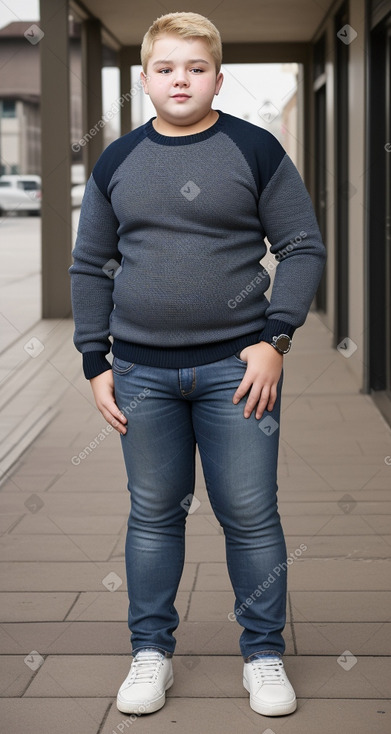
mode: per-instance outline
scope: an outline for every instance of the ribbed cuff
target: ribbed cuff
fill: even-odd
[[[97,350],[99,351],[90,351],[83,354],[83,369],[86,379],[91,379],[96,376],[107,370],[111,369],[111,365],[106,358],[105,352]]]
[[[280,320],[268,319],[265,326],[260,335],[259,341],[265,341],[271,344],[273,336],[278,336],[284,334],[292,338],[292,337],[296,329],[297,328],[292,325]]]

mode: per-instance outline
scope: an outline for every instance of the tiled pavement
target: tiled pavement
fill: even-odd
[[[196,494],[202,505],[188,516],[186,562],[176,603],[182,621],[176,633],[177,647],[173,662],[175,679],[163,710],[134,720],[119,713],[114,705],[116,692],[131,665],[123,552],[129,501],[118,433],[109,433],[87,457],[72,462],[106,425],[93,402],[91,388],[81,373],[80,356],[72,345],[72,321],[39,322],[29,335],[41,340],[45,348],[31,360],[26,350],[13,353],[0,367],[6,378],[4,400],[4,466],[17,456],[18,444],[27,448],[5,473],[0,488],[1,526],[1,630],[0,718],[2,732],[106,734],[128,731],[191,734],[244,732],[266,734],[390,733],[391,729],[391,675],[390,506],[391,468],[384,459],[391,454],[391,432],[369,397],[360,393],[347,360],[330,347],[329,333],[312,312],[305,326],[296,332],[294,347],[285,360],[279,475],[279,508],[290,554],[302,544],[308,547],[289,567],[285,666],[298,695],[298,712],[286,717],[266,718],[251,711],[242,682],[242,663],[238,643],[241,627],[228,619],[234,600],[225,563],[224,537],[210,506],[199,469]]]

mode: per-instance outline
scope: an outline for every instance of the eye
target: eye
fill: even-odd
[[[203,73],[204,70],[199,68],[193,68],[195,69],[191,69],[191,71]]]
[[[161,73],[165,74],[167,72],[171,71],[170,69],[167,68],[159,70],[160,71],[157,73],[163,74]]]

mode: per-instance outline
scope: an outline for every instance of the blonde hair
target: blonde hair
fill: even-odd
[[[156,19],[145,34],[141,46],[141,62],[145,75],[147,70],[147,66],[152,54],[154,41],[164,34],[176,34],[183,38],[201,38],[205,41],[209,51],[215,62],[216,70],[216,74],[219,73],[222,61],[222,44],[219,31],[211,21],[205,17],[197,13],[189,12],[174,12],[160,16]]]

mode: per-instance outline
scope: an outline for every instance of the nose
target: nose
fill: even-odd
[[[173,81],[174,86],[181,87],[190,85],[184,69],[180,68],[178,68],[175,73]]]

